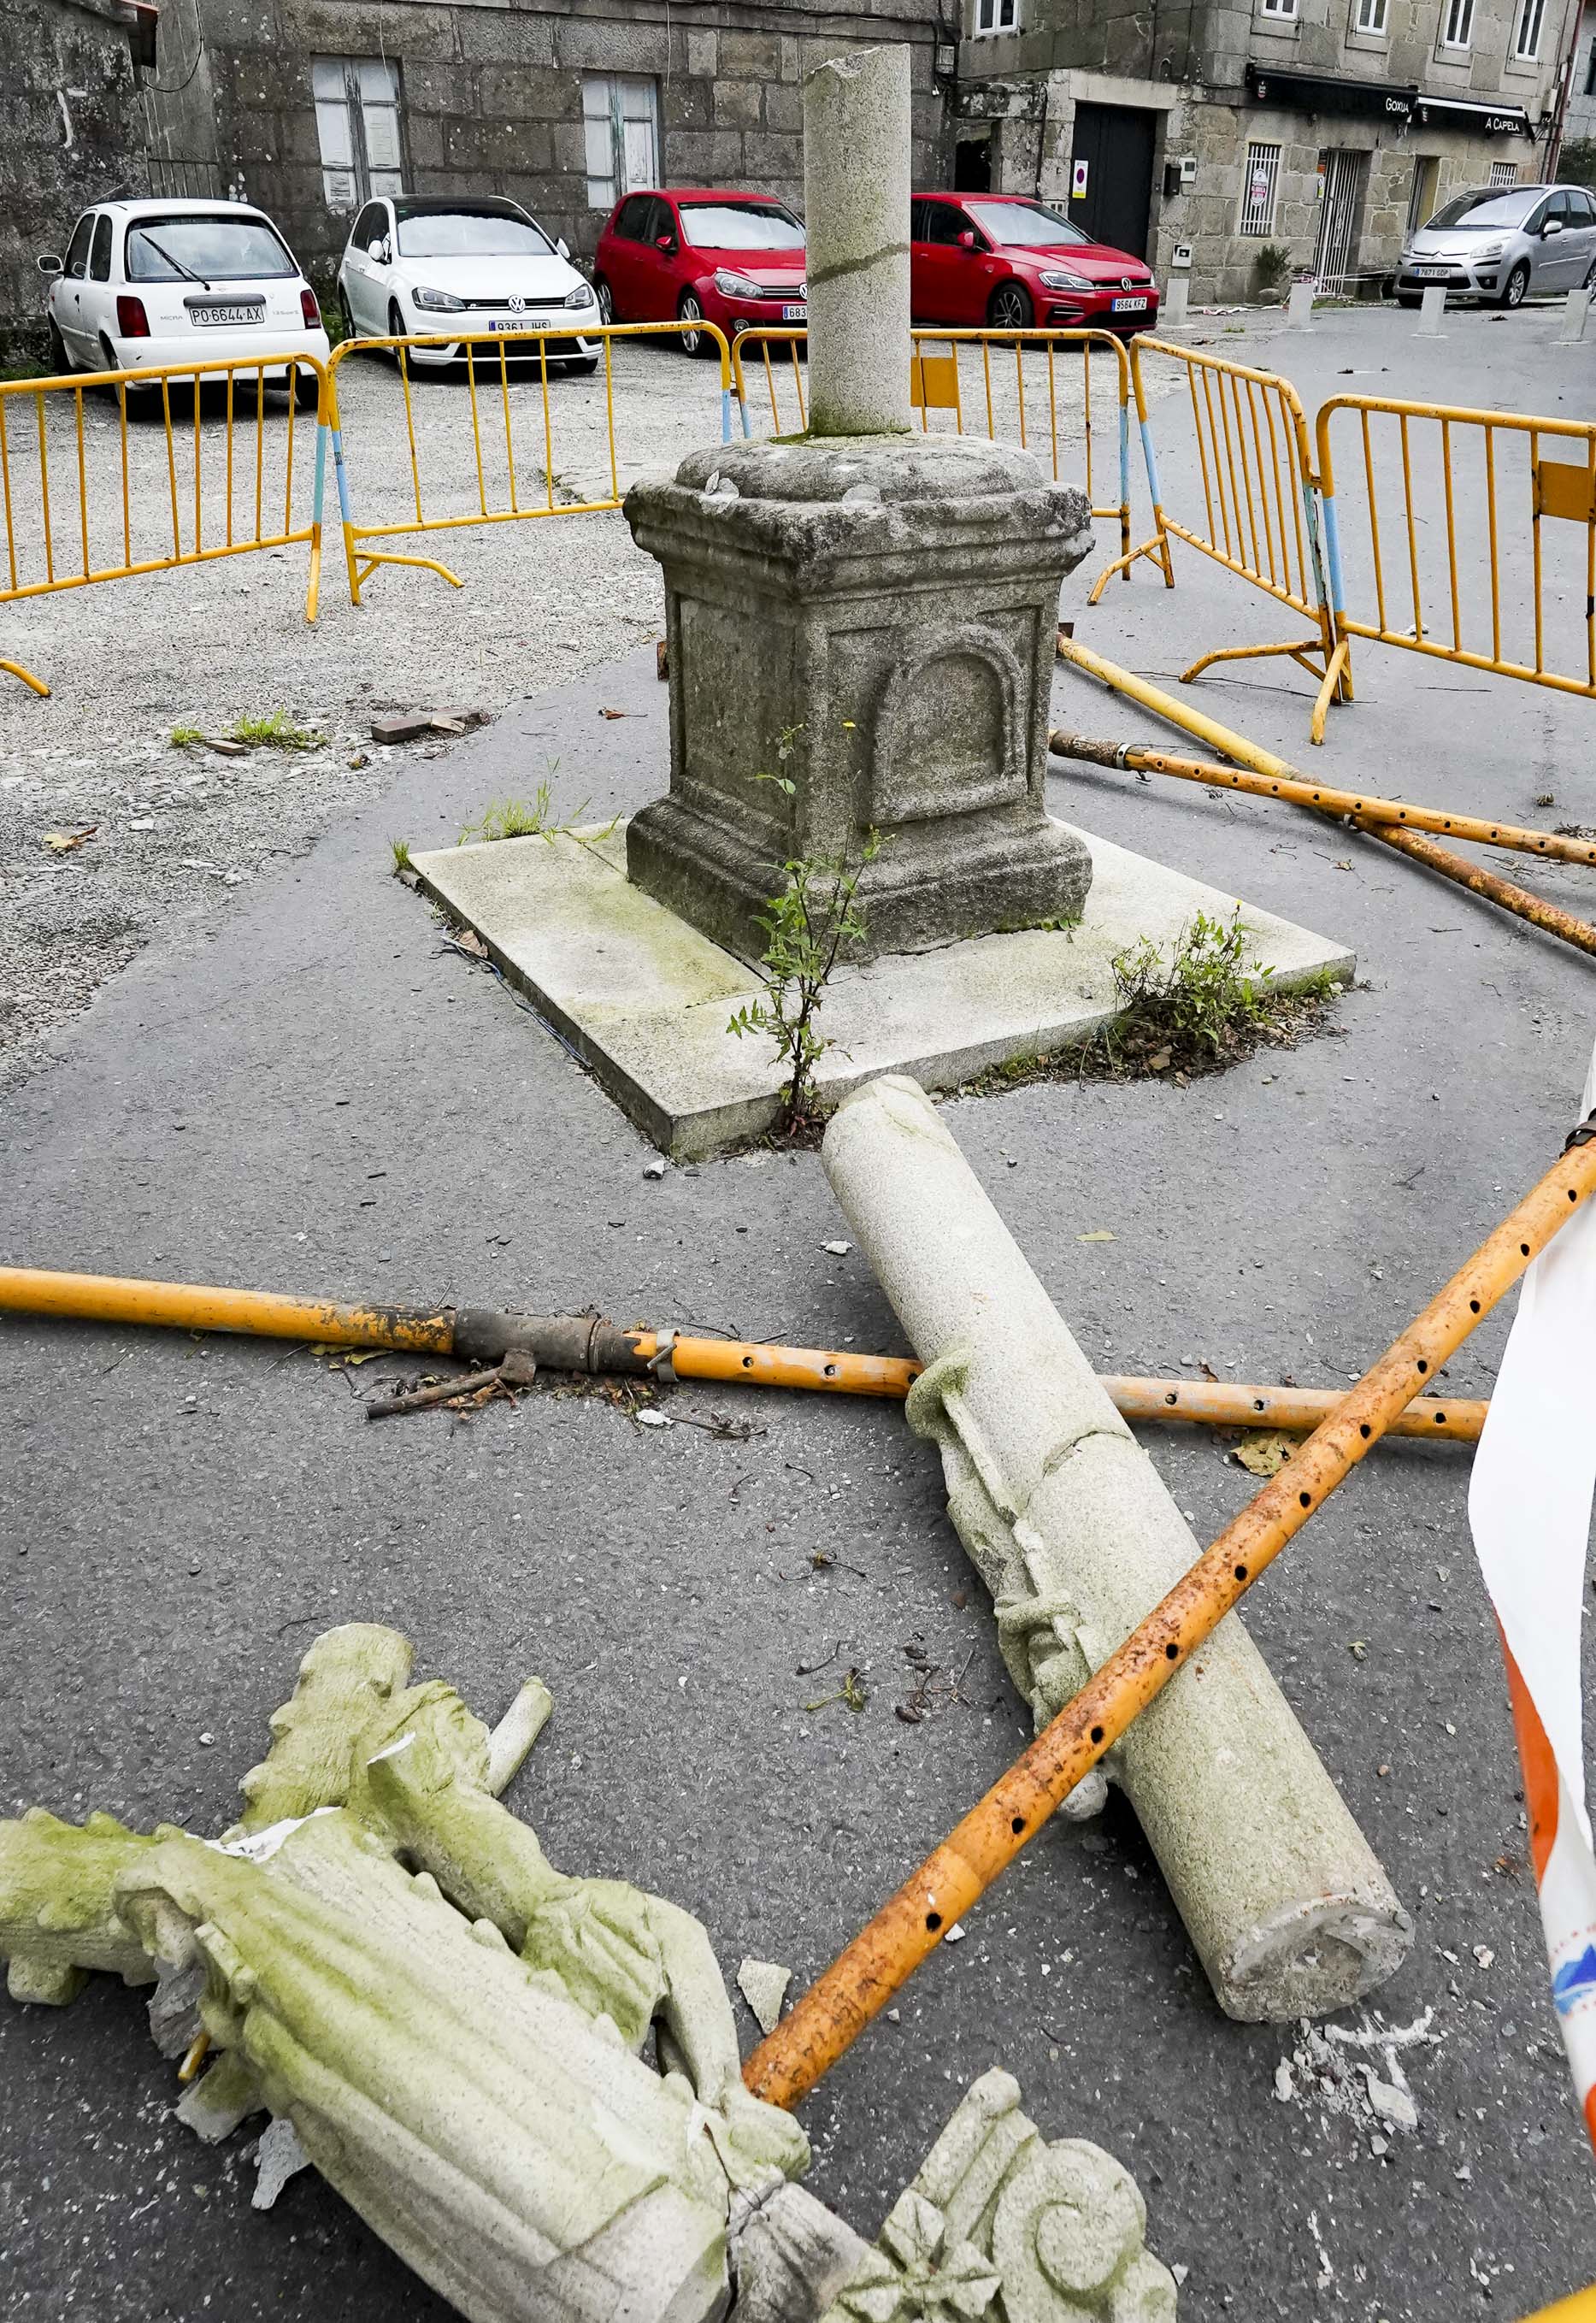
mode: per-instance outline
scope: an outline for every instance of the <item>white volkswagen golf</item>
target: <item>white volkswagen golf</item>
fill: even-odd
[[[107,201],[80,216],[63,258],[41,255],[38,267],[52,279],[46,309],[52,360],[60,372],[151,368],[211,361],[268,363],[267,383],[286,383],[285,354],[306,354],[326,362],[330,349],[315,294],[276,227],[264,213],[242,204],[191,200]],[[294,379],[298,401],[309,406],[317,400],[315,374],[299,371]]]
[[[345,328],[351,336],[394,337],[445,334],[558,333],[546,340],[547,357],[576,372],[594,371],[598,347],[591,335],[601,323],[594,291],[569,260],[569,250],[515,203],[500,197],[396,197],[371,200],[357,216],[340,266],[339,287]],[[410,363],[441,365],[461,359],[458,342],[409,352]],[[510,358],[540,358],[539,344],[522,339],[505,350]]]

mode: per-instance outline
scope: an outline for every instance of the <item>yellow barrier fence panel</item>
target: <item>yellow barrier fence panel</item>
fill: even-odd
[[[997,331],[918,328],[912,332],[911,404],[922,431],[974,434],[995,441],[1016,441],[1046,460],[1055,482],[1080,478],[1096,517],[1118,522],[1123,561],[1129,561],[1131,522],[1129,494],[1132,365],[1124,343],[1114,333],[1087,329]],[[778,436],[801,433],[807,425],[803,366],[807,333],[786,327],[741,333],[732,344],[732,370],[745,436],[765,429]],[[1151,482],[1154,471],[1149,432],[1141,429]]]
[[[302,356],[152,369],[130,369],[0,383],[0,510],[5,529],[0,604],[298,543],[309,545],[307,618],[315,617],[321,553],[321,436],[309,412],[298,409],[307,388],[320,412],[327,393],[327,372],[316,358]],[[45,681],[18,662],[5,660],[0,668],[44,695]],[[280,411],[271,390],[287,390]]]
[[[1348,395],[1329,399],[1316,416],[1317,458],[1331,606],[1338,638],[1362,638],[1582,696],[1596,695],[1596,423]]]
[[[369,545],[375,541],[551,517],[611,511],[619,507],[628,481],[660,459],[656,407],[649,412],[640,363],[676,357],[685,382],[694,373],[682,357],[706,344],[719,358],[719,423],[721,440],[729,439],[732,372],[728,342],[714,325],[673,322],[582,327],[580,345],[570,332],[533,326],[514,332],[422,335],[345,341],[331,355],[325,429],[336,483],[352,603],[360,604],[364,583],[384,564],[417,567],[462,587],[460,577],[436,557]],[[359,415],[360,519],[355,519],[340,388]],[[354,377],[346,367],[355,354],[386,358],[381,370]],[[404,453],[396,460],[396,423],[402,423]],[[445,365],[436,357],[457,348]]]
[[[1291,382],[1276,374],[1151,337],[1133,340],[1130,358],[1136,407],[1146,435],[1154,519],[1153,534],[1100,575],[1091,595],[1095,603],[1113,574],[1147,557],[1173,586],[1172,541],[1179,539],[1311,621],[1316,634],[1276,643],[1222,647],[1201,656],[1182,675],[1188,683],[1214,663],[1267,656],[1289,656],[1320,682],[1313,715],[1313,739],[1321,740],[1330,702],[1353,698],[1349,644],[1333,627],[1320,536],[1319,511],[1307,420]],[[1175,514],[1163,505],[1147,421],[1147,366],[1175,374],[1168,400],[1174,412],[1189,413],[1196,489],[1189,504]]]

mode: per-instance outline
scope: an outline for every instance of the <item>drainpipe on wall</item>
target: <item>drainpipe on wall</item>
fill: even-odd
[[[1583,0],[1567,0],[1565,21],[1569,26],[1558,72],[1554,106],[1546,149],[1546,182],[1555,182],[1561,154],[1567,106],[1572,89],[1583,14]]]

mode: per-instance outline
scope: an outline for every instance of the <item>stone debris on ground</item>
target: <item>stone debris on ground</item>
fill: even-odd
[[[736,1974],[738,1988],[764,2034],[770,2034],[780,2019],[784,2000],[793,1972],[788,1967],[751,1957],[744,1957]]]
[[[1441,2045],[1446,2035],[1434,2029],[1435,2010],[1427,2006],[1419,2017],[1405,2026],[1388,2025],[1377,2013],[1366,2013],[1357,2026],[1301,2020],[1292,2052],[1276,2065],[1273,2083],[1275,2098],[1322,2115],[1349,2119],[1370,2135],[1371,2149],[1378,2158],[1389,2150],[1390,2131],[1415,2131],[1421,2122],[1417,2103],[1400,2059],[1404,2052]]]

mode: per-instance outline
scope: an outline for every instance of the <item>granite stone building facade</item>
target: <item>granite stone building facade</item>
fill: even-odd
[[[1243,300],[1284,273],[1315,273],[1327,289],[1375,291],[1394,263],[1406,234],[1462,187],[1536,180],[1547,172],[1579,0],[1170,0],[1150,8],[1123,0],[967,0],[953,129],[955,182],[1039,193],[1102,236],[1148,257],[1162,281],[1187,271],[1194,299]]]
[[[324,273],[334,265],[356,210],[374,192],[500,194],[521,201],[586,258],[614,201],[632,186],[665,182],[751,187],[793,199],[802,196],[802,74],[812,61],[851,45],[898,40],[912,49],[917,172],[940,180],[944,106],[937,74],[938,0],[874,0],[866,7],[821,0],[166,0],[161,13],[160,95],[151,101],[151,175],[156,190],[241,193],[274,215],[305,265]]]

